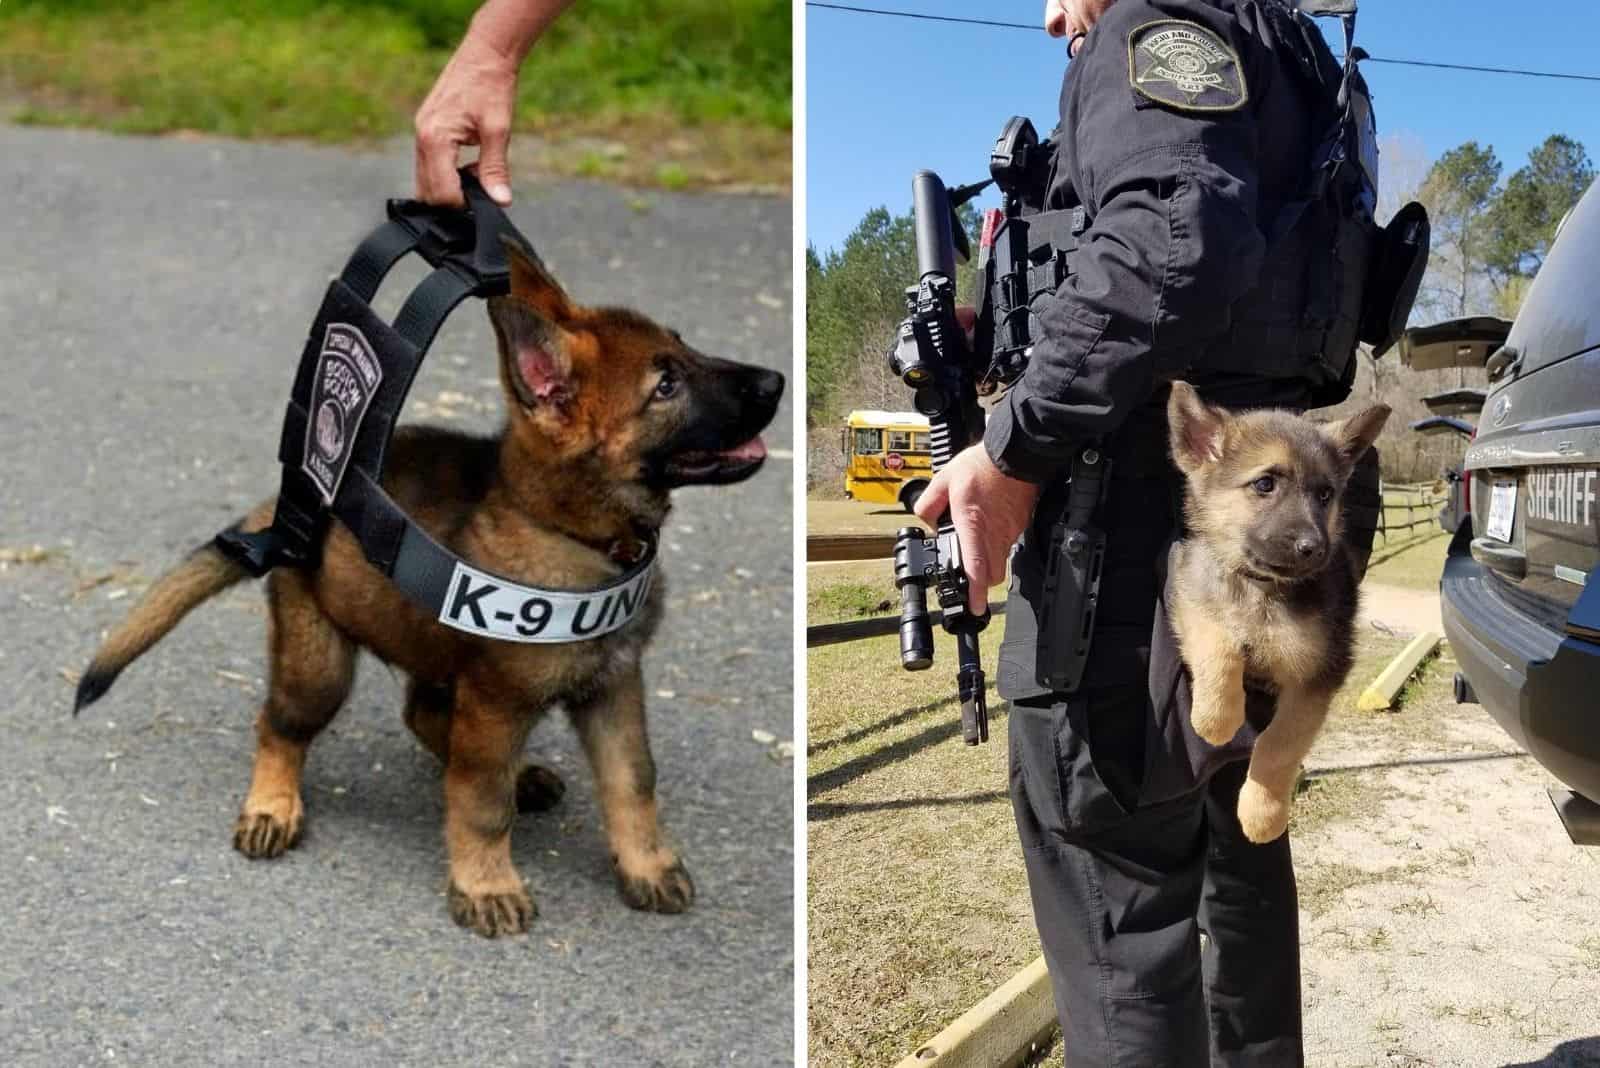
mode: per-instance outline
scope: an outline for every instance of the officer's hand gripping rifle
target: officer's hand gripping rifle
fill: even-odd
[[[937,473],[962,449],[981,439],[984,418],[978,405],[972,353],[955,314],[955,255],[958,243],[965,258],[971,251],[954,209],[989,183],[949,190],[935,173],[922,170],[912,181],[919,282],[906,290],[907,312],[889,359],[893,370],[914,392],[914,407],[929,418],[933,469]],[[895,577],[902,601],[900,632],[902,665],[908,670],[927,670],[933,662],[932,632],[926,605],[926,588],[933,585],[941,609],[943,628],[957,638],[958,680],[964,742],[971,746],[988,739],[988,723],[978,636],[990,619],[988,612],[976,617],[968,606],[969,583],[963,569],[960,545],[947,507],[939,518],[936,535],[930,539],[921,527],[905,527],[898,532],[895,553]]]

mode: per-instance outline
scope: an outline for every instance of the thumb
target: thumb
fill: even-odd
[[[489,197],[501,206],[509,206],[512,200],[508,162],[509,124],[496,122],[482,129],[478,166],[478,176]]]

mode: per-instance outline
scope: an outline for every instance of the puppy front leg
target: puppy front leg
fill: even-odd
[[[448,906],[454,921],[487,937],[525,932],[536,913],[536,908],[510,858],[510,834],[515,812],[515,775],[518,761],[531,721],[502,698],[498,703],[464,678],[458,681],[450,723],[444,786],[446,808],[445,831],[449,860]]]
[[[625,671],[603,692],[588,703],[569,709],[593,770],[621,896],[632,908],[665,913],[680,913],[688,908],[694,897],[694,884],[676,853],[660,842],[655,795],[655,765],[649,749],[640,671],[636,666]]]
[[[1174,610],[1173,623],[1183,658],[1191,672],[1192,684],[1191,722],[1198,735],[1213,745],[1222,745],[1231,740],[1245,721],[1244,661],[1242,652],[1227,630],[1197,605],[1178,605]]]
[[[1270,842],[1280,836],[1286,829],[1294,789],[1300,766],[1310,750],[1329,710],[1332,692],[1301,687],[1285,687],[1280,694],[1273,721],[1257,740],[1250,761],[1247,779],[1240,792],[1238,804],[1238,819],[1247,838],[1256,843]]]

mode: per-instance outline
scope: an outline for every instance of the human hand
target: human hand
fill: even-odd
[[[957,322],[963,331],[970,346],[973,339],[976,323],[976,309],[969,305],[957,305],[954,310]]]
[[[512,201],[507,154],[519,65],[516,57],[476,39],[469,32],[415,115],[416,198],[428,203],[451,207],[465,206],[457,169],[459,149],[470,144],[480,147],[475,170],[489,197],[504,207]]]
[[[1040,493],[1039,485],[1007,476],[996,467],[981,444],[964,449],[936,474],[919,498],[915,510],[918,517],[933,526],[947,506],[961,547],[963,569],[969,580],[969,609],[977,616],[987,611],[989,587],[1004,577],[1010,549],[1028,523]]]

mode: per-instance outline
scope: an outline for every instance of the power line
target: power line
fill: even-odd
[[[1035,24],[1027,24],[990,20],[936,15],[923,13],[862,7],[808,0],[805,6],[859,13],[895,16],[924,20],[1018,29],[1042,32],[1042,26]]]
[[[929,14],[925,13],[848,5],[814,0],[806,0],[806,6],[856,13],[898,17],[920,20],[1004,28],[1043,32],[1042,25]],[[1369,56],[1362,61],[1374,63],[1497,74],[1593,82],[1600,82],[1600,75],[1544,71]]]

